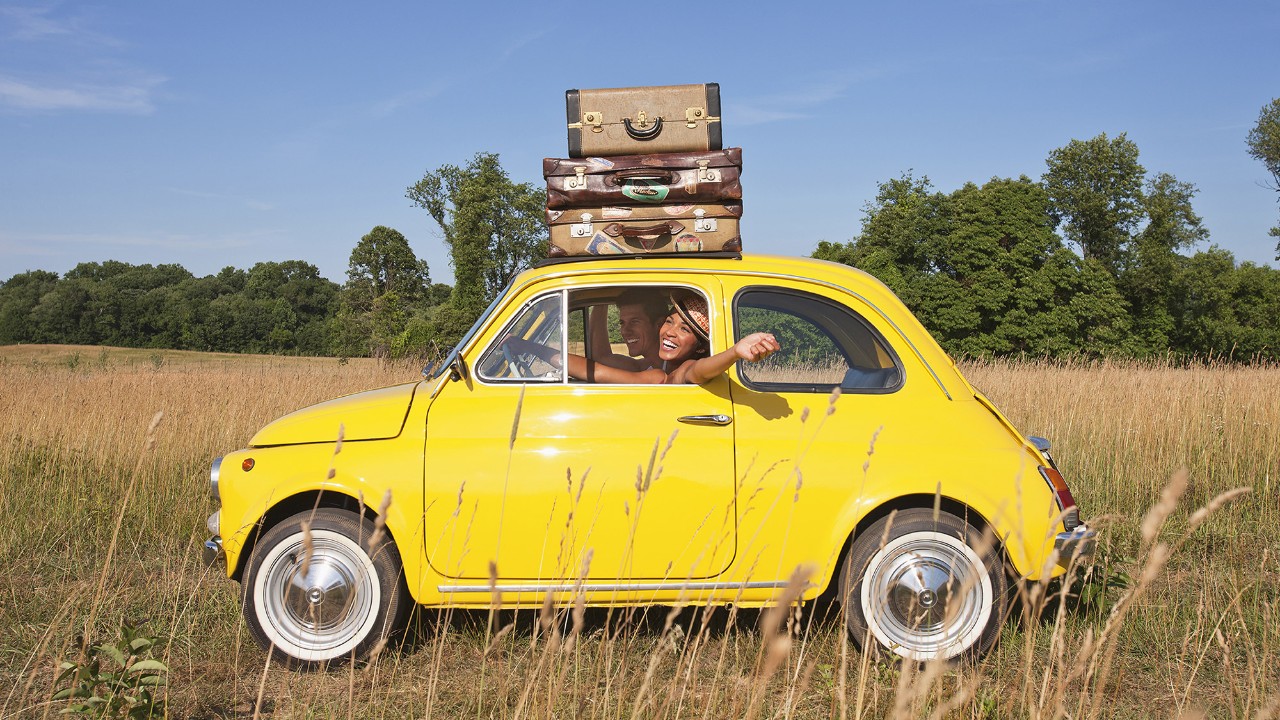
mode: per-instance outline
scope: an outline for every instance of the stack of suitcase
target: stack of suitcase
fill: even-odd
[[[543,170],[547,185],[547,221],[550,228],[550,257],[617,255],[655,253],[741,251],[739,222],[742,212],[740,176],[742,151],[738,148],[721,149],[719,85],[714,84],[571,91],[566,92],[570,158],[545,158]]]

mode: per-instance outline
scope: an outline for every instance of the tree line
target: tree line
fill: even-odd
[[[911,171],[882,183],[864,210],[862,228],[848,243],[819,242],[812,256],[860,267],[893,289],[949,351],[958,356],[1201,355],[1280,359],[1280,270],[1243,262],[1216,245],[1187,254],[1209,237],[1193,206],[1196,188],[1166,172],[1147,172],[1131,139],[1101,135],[1053,150],[1040,177],[994,178],[945,193]],[[451,347],[514,275],[546,255],[545,190],[511,180],[494,153],[478,153],[466,166],[443,165],[406,189],[406,196],[441,228],[454,272],[454,286],[432,282],[426,262],[417,258],[403,234],[386,226],[373,227],[352,249],[345,283],[333,283],[304,261],[264,262],[245,270],[228,267],[216,274],[198,278],[178,265],[133,265],[115,261],[83,263],[63,275],[38,270],[19,274],[0,284],[0,343],[67,343],[235,352],[388,357],[435,357]],[[1265,165],[1280,200],[1280,103],[1279,97],[1263,108],[1245,143],[1250,155]],[[1269,234],[1280,238],[1280,222]]]

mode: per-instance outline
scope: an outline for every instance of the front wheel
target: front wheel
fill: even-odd
[[[930,509],[908,509],[879,520],[854,539],[843,566],[841,589],[847,627],[853,638],[865,651],[879,649],[913,661],[945,660],[961,656],[978,657],[988,651],[996,641],[1008,607],[1008,587],[996,549],[983,547],[981,534],[961,518],[946,512],[935,513]]]
[[[368,541],[375,529],[372,521],[357,514],[333,508],[323,508],[291,516],[265,533],[253,548],[243,585],[243,609],[249,631],[277,660],[290,667],[315,667],[367,658],[381,640],[387,639],[402,628],[410,603],[403,579],[400,559],[393,543],[387,536],[370,548]],[[310,522],[310,549],[307,545],[303,523]]]

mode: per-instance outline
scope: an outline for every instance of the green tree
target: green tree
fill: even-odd
[[[426,261],[417,258],[404,235],[394,229],[379,225],[363,236],[351,252],[344,300],[360,310],[370,310],[378,298],[393,291],[405,301],[411,303],[426,297],[430,284],[429,271]]]
[[[851,265],[867,271],[888,285],[912,310],[923,309],[924,282],[933,270],[934,248],[947,227],[945,215],[946,197],[934,190],[927,176],[916,178],[909,172],[880,184],[875,198],[864,206],[862,232],[847,244],[820,242],[812,257]]]
[[[1246,140],[1250,155],[1254,158],[1262,162],[1272,177],[1271,188],[1280,194],[1280,98],[1275,98],[1261,109],[1256,125],[1249,133]],[[1277,245],[1276,259],[1280,261],[1280,223],[1268,231],[1271,236],[1278,238]]]
[[[545,190],[530,183],[513,183],[500,165],[498,154],[478,152],[465,168],[445,164],[407,189],[406,195],[415,205],[425,209],[442,229],[454,269],[455,283],[451,297],[447,332],[460,334],[488,304],[519,272],[545,256],[547,239],[544,211],[546,199]]]
[[[909,174],[881,185],[876,200],[868,205],[862,231],[849,245],[820,244],[813,256],[854,265],[876,275],[898,294],[950,353],[975,356],[1018,354],[1056,355],[1084,349],[1094,353],[1112,352],[1105,343],[1126,332],[1124,304],[1112,280],[1096,261],[1082,260],[1067,249],[1055,231],[1048,195],[1041,185],[1027,178],[992,180],[981,186],[970,183],[949,195],[934,192],[926,179],[917,180]]]
[[[1175,314],[1174,348],[1183,353],[1195,355],[1212,354],[1242,359],[1257,357],[1280,358],[1280,271],[1246,262],[1237,266],[1231,252],[1214,246],[1184,260],[1174,286],[1172,306]]]
[[[281,262],[262,262],[253,266],[247,274],[244,292],[251,300],[274,303],[283,302],[290,312],[275,315],[288,323],[272,329],[271,352],[296,352],[302,354],[321,354],[328,351],[328,343],[326,325],[337,297],[339,286],[321,276],[315,266],[304,261],[293,260]]]
[[[339,296],[339,310],[330,325],[329,333],[331,350],[341,355],[372,355],[382,357],[392,354],[393,348],[405,348],[405,342],[400,337],[404,332],[409,318],[415,312],[425,311],[432,296],[432,287],[426,262],[418,259],[402,234],[386,226],[377,226],[357,243],[350,256],[348,279]]]
[[[1133,348],[1140,354],[1158,354],[1171,347],[1171,334],[1175,321],[1171,306],[1174,281],[1185,259],[1180,253],[1207,239],[1208,231],[1192,207],[1192,199],[1197,191],[1191,184],[1179,181],[1168,173],[1159,173],[1149,180],[1142,199],[1145,225],[1131,240],[1125,250],[1119,284],[1130,307],[1133,320]]]
[[[38,342],[39,332],[32,313],[43,297],[53,291],[59,281],[58,274],[50,272],[38,270],[15,275],[0,285],[0,344],[8,344]]]
[[[1097,260],[1114,275],[1118,275],[1127,242],[1142,219],[1142,192],[1145,170],[1138,161],[1139,149],[1123,132],[1111,140],[1103,133],[1088,140],[1073,140],[1065,146],[1052,151],[1047,161],[1048,169],[1042,179],[1062,224],[1066,238],[1078,246],[1082,257]]]

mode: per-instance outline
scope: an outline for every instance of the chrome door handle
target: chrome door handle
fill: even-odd
[[[682,416],[677,419],[681,422],[695,424],[707,424],[723,426],[729,425],[732,421],[731,417],[725,414],[715,414],[711,415],[692,415]]]

